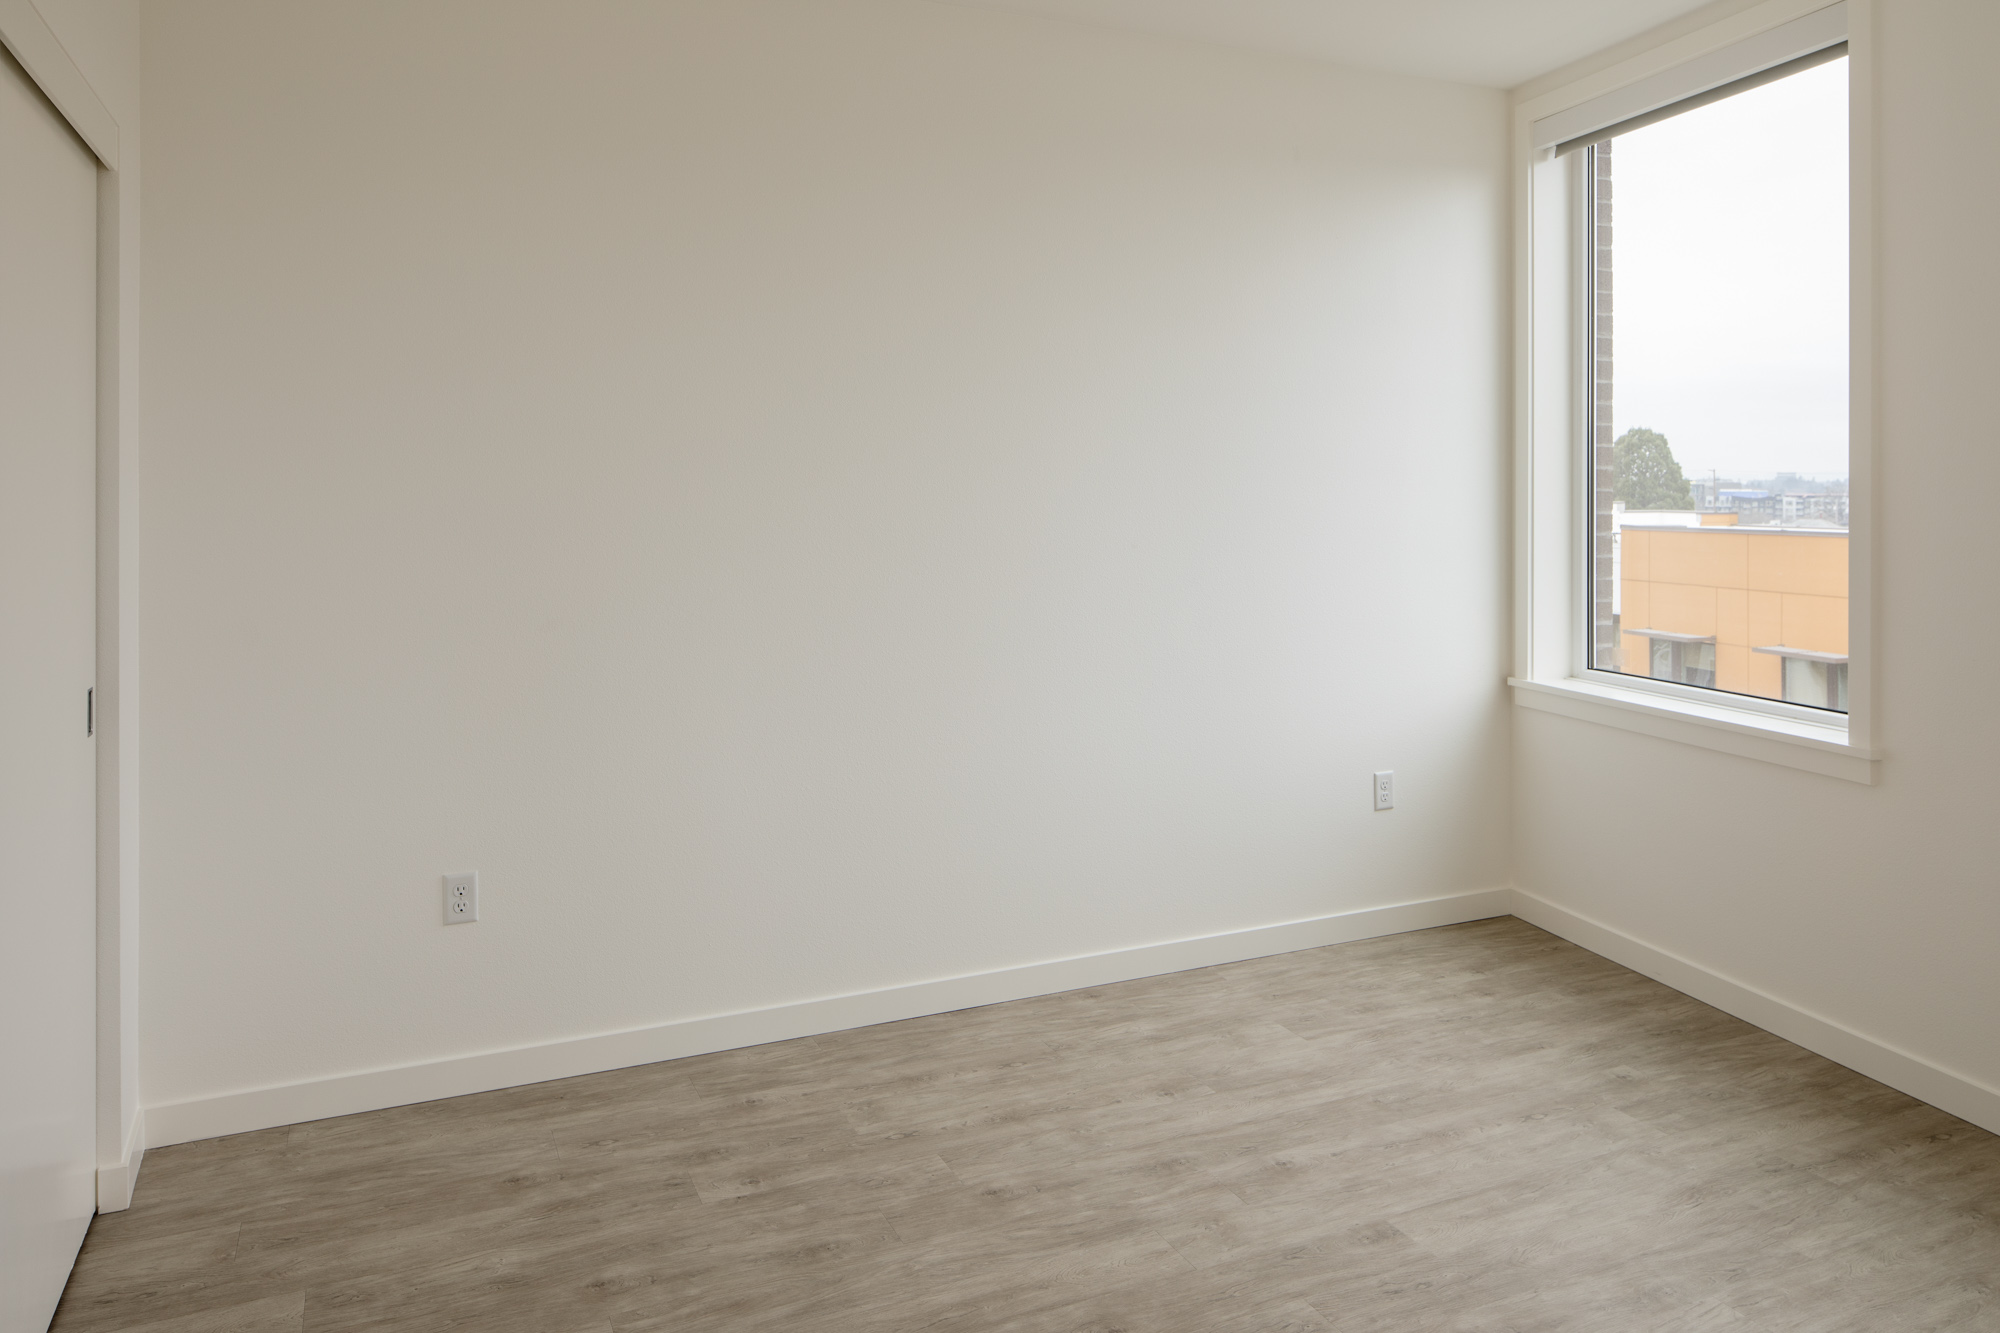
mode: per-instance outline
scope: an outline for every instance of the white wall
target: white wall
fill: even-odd
[[[152,1105],[1503,885],[1506,880],[1503,98],[1494,93],[912,1],[188,3],[148,10],[146,803],[145,1082]],[[441,927],[438,875],[480,870],[483,920]],[[1401,808],[1370,813],[1369,771],[1396,768]]]
[[[1525,890],[1988,1089],[2000,1089],[2000,893],[1994,892],[2000,825],[1993,814],[2000,723],[1986,665],[2000,659],[2000,626],[1990,612],[2000,553],[1989,539],[1991,497],[2000,492],[1991,386],[2000,347],[1991,313],[2000,302],[2000,261],[1991,234],[2000,188],[1991,166],[2000,102],[1989,54],[2000,46],[2000,9],[1983,0],[1891,0],[1876,7],[1875,138],[1878,164],[1877,703],[1880,786],[1864,787],[1526,710],[1516,712],[1517,882]]]
[[[141,20],[137,0],[35,0],[37,9],[118,124],[118,171],[100,174],[100,341],[98,569],[99,614],[96,693],[98,786],[98,1144],[100,1207],[121,1208],[128,1200],[141,1111],[138,1062],[139,876],[138,552],[141,189],[143,146],[141,107]]]

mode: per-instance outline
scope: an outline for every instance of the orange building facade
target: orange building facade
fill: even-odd
[[[1620,671],[1845,711],[1848,640],[1848,535],[1846,530],[1720,526],[1623,528],[1620,533]]]

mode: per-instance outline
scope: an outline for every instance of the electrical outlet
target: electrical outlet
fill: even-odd
[[[444,920],[447,925],[474,922],[478,920],[478,881],[477,872],[444,875]]]
[[[1377,771],[1373,776],[1374,810],[1379,811],[1391,810],[1394,806],[1393,771]]]

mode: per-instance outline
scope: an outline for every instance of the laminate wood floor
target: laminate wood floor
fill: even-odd
[[[60,1333],[328,1333],[462,1329],[491,1333],[705,1333],[709,1330],[1174,1333],[1797,1330],[1810,1333],[2000,1329],[2000,1139],[1509,917],[660,1064],[151,1151],[131,1210],[97,1218],[53,1327]]]

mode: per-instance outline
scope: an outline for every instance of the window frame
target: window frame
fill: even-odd
[[[1512,696],[1517,704],[1866,783],[1874,781],[1879,752],[1872,748],[1872,396],[1872,157],[1868,140],[1871,0],[1769,0],[1667,41],[1552,89],[1515,100],[1516,216],[1516,646]],[[1850,91],[1850,269],[1849,624],[1848,713],[1596,669],[1588,661],[1592,616],[1591,261],[1587,149],[1555,157],[1550,145],[1703,92],[1840,41],[1846,41]]]

